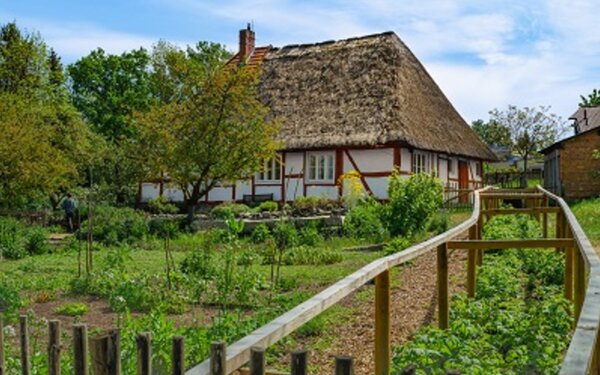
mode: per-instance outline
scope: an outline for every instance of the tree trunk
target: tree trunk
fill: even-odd
[[[188,224],[191,224],[193,222],[195,215],[196,207],[196,203],[191,201],[186,201],[185,203],[187,211],[187,218]]]

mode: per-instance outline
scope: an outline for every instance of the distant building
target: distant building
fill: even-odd
[[[600,149],[600,107],[593,107],[589,108],[579,108],[570,118],[573,122],[575,135],[557,142],[541,151],[544,155],[544,186],[549,190],[570,200],[592,197],[600,194],[600,160],[593,158],[593,151]]]

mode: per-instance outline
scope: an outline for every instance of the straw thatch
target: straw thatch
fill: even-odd
[[[274,115],[284,119],[280,137],[287,150],[298,149],[330,148],[352,146],[371,146],[393,143],[402,143],[417,148],[495,161],[495,156],[464,121],[413,54],[392,31],[358,38],[313,44],[288,46],[267,52],[262,65],[261,95],[264,101],[271,109]]]

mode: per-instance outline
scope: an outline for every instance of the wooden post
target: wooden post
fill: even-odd
[[[151,337],[151,332],[140,333],[136,338],[137,350],[137,371],[138,375],[152,375],[152,360]]]
[[[184,375],[185,371],[184,338],[180,336],[173,337],[172,354],[172,375]]]
[[[88,364],[88,356],[87,358],[88,351],[87,328],[86,324],[78,324],[73,326],[73,339],[74,361],[74,367],[75,375],[89,375]]]
[[[307,356],[308,354],[306,350],[296,350],[291,352],[291,375],[307,375]]]
[[[562,232],[563,228],[563,223],[562,225],[563,219],[563,215],[561,211],[560,211],[556,213],[556,221],[555,226],[556,224],[555,234],[555,238],[563,238],[563,234],[564,235]]]
[[[216,342],[211,344],[210,369],[210,375],[226,375],[226,344],[223,342]]]
[[[484,221],[483,223],[483,218],[480,214],[477,224],[477,228],[476,232],[477,234],[476,239],[480,240],[483,236],[483,229]],[[479,248],[476,252],[476,262],[477,266],[482,266],[483,264],[483,250]]]
[[[4,335],[3,331],[4,331],[3,317],[1,311],[0,314],[0,375],[5,375],[6,373],[5,368],[4,347]]]
[[[438,296],[438,323],[440,329],[447,329],[449,325],[449,315],[448,292],[448,261],[447,244],[445,243],[437,247],[437,262]]]
[[[335,361],[335,375],[353,375],[353,364],[352,357],[346,356],[336,356]]]
[[[467,291],[469,298],[475,298],[476,280],[476,260],[477,256],[476,249],[468,249],[467,280]],[[477,233],[477,225],[472,225],[469,230],[469,239],[476,239]]]
[[[574,252],[574,266],[575,270],[574,291],[575,318],[576,321],[579,318],[581,311],[585,294],[585,284],[586,272],[583,257],[580,251],[577,248]]]
[[[250,355],[250,375],[265,375],[265,349],[260,347],[252,347]]]
[[[545,212],[543,214],[543,224],[542,222],[543,228],[543,234],[544,238],[548,238],[548,214],[549,213]],[[548,197],[545,195],[543,199],[543,203],[542,206],[544,207],[548,207],[549,205]]]
[[[375,375],[388,375],[390,371],[391,350],[390,339],[390,286],[389,269],[379,274],[375,279],[375,357]]]
[[[94,338],[90,342],[90,348],[92,360],[92,370],[94,375],[121,375],[120,346],[120,336],[118,330],[112,330],[106,335]]]
[[[60,363],[61,346],[60,339],[60,322],[57,320],[53,320],[49,322],[49,330],[48,353],[48,371],[49,375],[60,375],[61,372]]]
[[[30,365],[29,344],[29,337],[27,316],[23,314],[20,318],[20,333],[21,355],[21,359],[22,375],[31,375]]]

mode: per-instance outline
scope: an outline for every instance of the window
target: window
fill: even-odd
[[[316,182],[334,182],[334,154],[330,152],[313,152],[307,154],[308,170],[308,180]]]
[[[455,165],[456,160],[454,159],[448,159],[448,172],[451,174],[455,174],[456,172],[456,163]]]
[[[412,173],[431,173],[431,166],[430,162],[429,153],[417,151],[413,151],[413,160]]]
[[[263,170],[257,174],[257,180],[260,182],[281,182],[281,177],[282,165],[281,160],[279,156],[276,156],[264,162]]]

